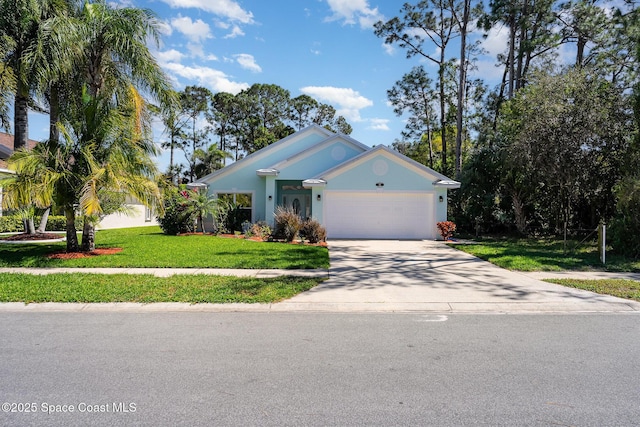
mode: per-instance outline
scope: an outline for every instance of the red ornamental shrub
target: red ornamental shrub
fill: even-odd
[[[450,221],[444,221],[442,222],[438,222],[437,225],[438,230],[442,237],[445,241],[451,239],[451,238],[456,230],[456,224]]]

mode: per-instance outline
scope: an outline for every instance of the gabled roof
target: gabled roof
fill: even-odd
[[[294,133],[247,156],[227,166],[197,180],[194,182],[205,182],[217,176],[226,174],[231,172],[261,158],[266,156],[270,152],[288,144],[293,139],[298,138],[306,133],[310,133],[317,130],[328,137],[336,135],[332,132],[320,126],[314,124]]]
[[[417,172],[429,179],[433,180],[434,185],[438,186],[445,186],[448,188],[459,188],[460,183],[452,180],[444,175],[439,173],[428,167],[417,162],[409,157],[405,156],[394,150],[382,145],[378,145],[347,161],[317,175],[315,179],[326,181],[345,172],[350,169],[364,162],[370,158],[379,154],[384,154],[393,158],[401,162],[407,163],[411,167]],[[441,183],[447,183],[443,185]]]
[[[319,143],[275,164],[268,168],[278,170],[296,163],[296,162],[309,157],[329,145],[337,141],[342,141],[357,148],[362,151],[365,151],[371,148],[348,136],[340,134],[341,135],[335,135],[324,140]]]

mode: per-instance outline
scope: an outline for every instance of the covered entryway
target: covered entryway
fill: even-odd
[[[324,223],[327,230],[328,238],[404,239],[436,239],[434,194],[430,193],[394,192],[377,192],[325,191],[324,198]]]

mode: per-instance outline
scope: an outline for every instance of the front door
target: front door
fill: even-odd
[[[311,197],[309,194],[301,193],[290,193],[282,195],[282,205],[286,208],[292,209],[293,211],[303,219],[310,218],[311,216]]]

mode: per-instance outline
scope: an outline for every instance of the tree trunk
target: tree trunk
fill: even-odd
[[[90,252],[95,250],[95,227],[85,215],[84,220],[81,251],[84,252]]]
[[[17,150],[27,146],[28,138],[28,95],[22,95],[26,91],[23,85],[18,78],[18,87],[16,92],[14,109],[15,113],[14,118],[14,150]]]
[[[206,234],[204,222],[204,217],[201,215],[199,215],[199,219],[203,235]]]
[[[25,234],[34,235],[35,233],[35,228],[33,216],[29,218],[27,218],[23,219],[23,223],[24,231]]]
[[[51,87],[50,92],[50,98],[49,121],[49,139],[53,141],[59,141],[59,131],[57,125],[59,118],[59,91],[58,84],[54,83]]]
[[[45,232],[51,208],[49,206],[43,213],[41,219],[38,229],[37,228],[36,233],[43,233]]]
[[[461,177],[462,159],[463,124],[463,117],[465,101],[466,85],[466,45],[467,27],[469,18],[470,0],[465,0],[462,22],[460,22],[460,32],[461,36],[460,45],[460,60],[459,81],[457,105],[456,128],[457,132],[456,137],[456,148],[455,171],[456,180]]]
[[[441,50],[442,54],[441,57],[442,61],[439,68],[439,76],[440,86],[439,90],[440,104],[440,115],[442,150],[442,173],[447,175],[447,156],[446,133],[446,104],[445,100],[444,75],[444,69],[445,65],[444,60],[444,50]]]
[[[512,204],[514,212],[515,220],[515,224],[518,231],[521,235],[526,235],[526,230],[527,226],[526,221],[526,215],[524,209],[524,204],[520,196],[516,191],[512,191]]]
[[[72,206],[65,208],[66,226],[66,240],[67,252],[78,252],[79,248],[76,230],[75,227],[75,212]]]
[[[576,65],[579,69],[583,66],[584,56],[584,52],[586,44],[587,41],[585,37],[581,35],[579,35],[577,40]]]
[[[511,13],[509,25],[510,37],[509,41],[508,62],[507,66],[509,70],[508,93],[508,99],[513,98],[514,93],[515,71],[514,63],[515,61],[515,54],[516,26],[515,11],[512,11]]]

